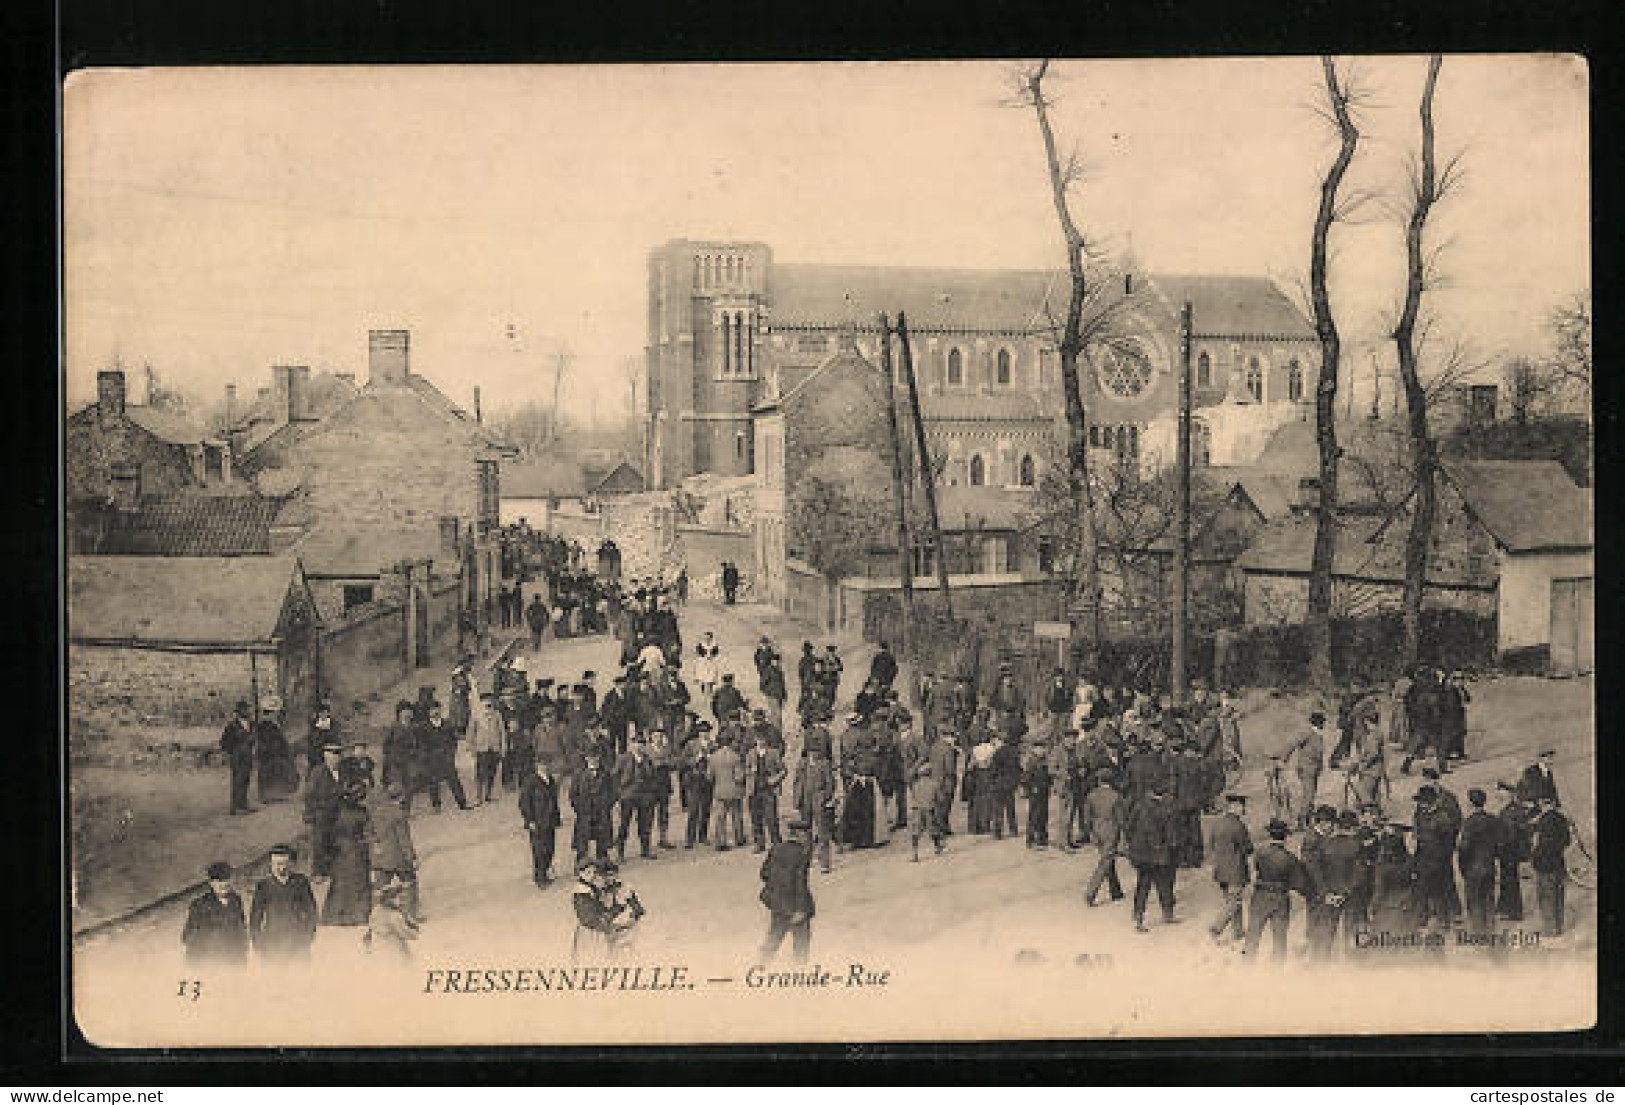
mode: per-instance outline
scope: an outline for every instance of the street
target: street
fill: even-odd
[[[657,850],[658,860],[628,859],[620,875],[648,909],[626,963],[685,966],[697,990],[641,999],[672,1013],[638,1018],[638,1038],[712,1038],[723,1033],[717,1015],[754,1038],[840,1038],[839,1026],[856,1017],[884,1036],[890,1003],[944,1000],[944,1034],[974,1034],[979,1023],[1018,1033],[1020,1012],[971,999],[983,989],[995,1002],[1054,1001],[1075,985],[1090,994],[1074,1011],[1079,1034],[1106,1033],[1133,1023],[1138,997],[1157,1003],[1160,1026],[1288,1023],[1307,1032],[1316,1021],[1314,971],[1273,972],[1211,943],[1205,931],[1221,895],[1206,871],[1180,871],[1178,925],[1162,925],[1151,910],[1150,934],[1135,935],[1126,901],[1085,908],[1081,889],[1096,856],[1092,847],[1075,854],[966,835],[958,803],[947,853],[911,864],[905,835],[878,849],[838,854],[832,874],[811,873],[817,908],[811,961],[844,978],[855,963],[889,980],[863,987],[887,998],[826,1008],[799,990],[792,1020],[738,1025],[739,1005],[692,1006],[707,995],[744,989],[767,918],[757,899],[760,857],[748,849]],[[325,1031],[362,1043],[376,1027],[380,1041],[407,1042],[415,1029],[436,1042],[536,1042],[617,1037],[606,1007],[531,1002],[499,1016],[520,994],[468,996],[455,1024],[437,1014],[402,1021],[407,1007],[452,996],[423,997],[425,970],[568,967],[574,930],[567,808],[552,887],[536,889],[512,791],[485,807],[436,813],[420,800],[413,817],[426,922],[415,949],[417,970],[389,971],[367,959],[358,928],[321,928],[309,978],[275,978],[252,966],[250,975],[207,978],[196,1001],[186,996],[179,938],[185,903],[175,903],[76,947],[79,1023],[98,1043],[122,1038],[130,1008],[143,1010],[128,1042],[192,1039],[207,1019],[206,1041],[319,1043]],[[1498,680],[1475,687],[1479,715],[1495,726],[1473,735],[1472,760],[1445,780],[1458,793],[1517,773],[1536,730],[1560,745],[1559,776],[1588,846],[1591,839],[1590,681]],[[1586,970],[1595,953],[1593,892],[1576,884],[1569,894],[1576,927],[1560,941],[1527,951],[1447,950],[1410,970],[1446,968],[1447,986],[1399,987],[1422,1003],[1406,1011],[1440,1026],[1526,975]],[[723,648],[721,671],[735,671],[747,693],[756,690],[750,652],[765,627],[792,659],[800,644],[797,627],[761,609],[696,602],[682,613],[685,642],[712,628]],[[546,641],[531,673],[572,680],[590,667],[605,685],[618,657],[612,638]],[[1300,702],[1267,697],[1252,705],[1244,729],[1250,761],[1287,742]],[[868,652],[847,644],[843,701],[860,683]],[[1169,1009],[1153,983],[1203,971],[1202,993],[1165,988]],[[1394,778],[1395,809],[1405,809],[1420,775]],[[1240,789],[1262,797],[1262,772],[1252,765]],[[681,844],[684,814],[672,798],[671,839]],[[1327,771],[1319,798],[1335,803],[1338,773]],[[1293,949],[1302,945],[1301,901],[1294,900]],[[1045,984],[1042,996],[1024,992],[1025,969]],[[1255,1002],[1232,1003],[1227,994],[1238,981]],[[1575,1013],[1583,1017],[1588,987],[1574,987]],[[211,1016],[240,1002],[252,1008],[241,1017]],[[1120,862],[1125,891],[1132,893],[1133,869]],[[1500,966],[1494,971],[1459,971],[1462,964]],[[1249,816],[1255,841],[1264,839],[1258,817]],[[757,999],[777,1010],[778,994]],[[790,970],[787,944],[777,967]],[[1361,1003],[1390,1000],[1375,992]]]

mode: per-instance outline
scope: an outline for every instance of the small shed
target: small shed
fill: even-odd
[[[317,694],[319,619],[299,560],[291,556],[202,557],[124,556],[72,556],[67,565],[67,613],[70,713],[110,709],[134,719],[192,725],[224,720],[235,701],[280,696],[288,719],[308,719]]]

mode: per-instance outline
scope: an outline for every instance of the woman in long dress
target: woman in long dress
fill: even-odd
[[[371,865],[369,838],[370,832],[369,818],[363,803],[365,786],[352,786],[343,793],[334,826],[330,888],[322,911],[322,924],[337,926],[359,926],[368,924],[372,906]]]
[[[718,687],[720,647],[715,643],[713,632],[707,631],[700,642],[696,645],[696,658],[693,672],[703,699],[708,701]]]
[[[281,705],[279,698],[267,697],[262,704],[262,716],[255,728],[255,752],[258,762],[259,796],[262,803],[284,800],[294,793],[298,786],[298,774],[291,747],[276,717]]]

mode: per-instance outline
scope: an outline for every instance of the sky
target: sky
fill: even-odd
[[[228,381],[252,392],[278,363],[365,374],[368,328],[410,328],[414,366],[464,405],[479,384],[487,410],[549,397],[552,351],[574,354],[563,402],[580,417],[610,416],[629,402],[623,366],[643,357],[648,250],[673,237],[766,241],[776,261],[1007,268],[1065,265],[1033,113],[1006,106],[1009,62],[770,65],[157,69],[76,72],[64,90],[63,207],[66,387],[70,409],[92,397],[97,368],[151,364],[167,384],[214,402]],[[1311,108],[1320,89],[1318,58],[1061,61],[1052,68],[1053,118],[1063,146],[1079,150],[1090,172],[1073,194],[1077,217],[1109,251],[1129,250],[1143,272],[1266,274],[1295,296],[1305,282],[1318,182],[1336,143]],[[1435,102],[1440,151],[1462,153],[1464,177],[1429,229],[1444,280],[1430,298],[1440,335],[1459,336],[1482,358],[1537,352],[1549,308],[1590,284],[1587,70],[1576,57],[1483,55],[1446,58]],[[1354,344],[1380,340],[1403,283],[1402,227],[1394,210],[1419,133],[1416,110],[1425,58],[1350,59],[1368,96],[1350,186],[1385,196],[1333,231],[1332,297],[1340,327]]]

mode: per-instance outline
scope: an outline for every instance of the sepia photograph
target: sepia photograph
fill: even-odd
[[[1589,65],[1579,55],[1526,53],[693,64],[229,66],[77,69],[61,87],[65,887],[72,1023],[101,1049],[887,1043],[1570,1032],[1598,1022]]]

